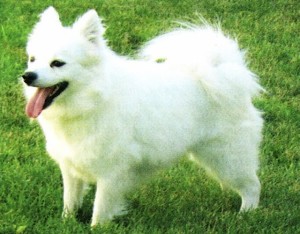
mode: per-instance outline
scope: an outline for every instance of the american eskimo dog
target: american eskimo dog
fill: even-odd
[[[119,56],[110,49],[103,38],[104,28],[95,10],[89,10],[70,27],[63,27],[57,12],[53,7],[49,7],[42,14],[28,40],[27,51],[29,57],[28,66],[23,78],[27,100],[26,113],[31,118],[37,118],[46,138],[46,148],[51,157],[58,163],[63,177],[64,191],[63,198],[64,202],[63,215],[67,217],[81,207],[86,184],[96,184],[96,192],[92,218],[92,225],[102,224],[124,211],[124,195],[161,169],[171,165],[184,155],[188,154],[192,160],[207,170],[222,186],[226,186],[237,192],[242,198],[241,210],[244,211],[258,207],[261,184],[257,176],[259,147],[263,122],[259,111],[253,105],[250,99],[262,89],[256,80],[256,76],[247,68],[243,57],[243,53],[238,47],[237,42],[225,36],[220,30],[207,25],[182,27],[153,39],[144,46],[140,54],[140,59],[133,59]]]

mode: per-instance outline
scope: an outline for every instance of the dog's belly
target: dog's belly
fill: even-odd
[[[95,139],[90,138],[93,136],[87,136],[81,141],[68,141],[55,135],[57,137],[47,139],[47,150],[49,154],[60,166],[66,168],[72,175],[85,181],[88,183],[95,183],[101,178],[122,175],[129,175],[142,180],[152,176],[159,170],[168,167],[178,160],[182,156],[183,156],[187,148],[183,146],[176,148],[175,146],[171,147],[170,145],[162,147],[146,146],[144,142],[142,143],[124,140],[120,141],[102,142],[100,141],[99,136],[95,136]]]

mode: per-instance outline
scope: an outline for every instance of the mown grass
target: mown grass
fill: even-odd
[[[260,76],[261,82],[268,92],[254,102],[265,114],[264,141],[261,148],[261,165],[260,176],[263,187],[260,208],[253,212],[242,214],[237,213],[240,203],[239,197],[230,191],[222,192],[217,184],[206,176],[203,171],[184,160],[170,170],[163,172],[152,181],[128,196],[129,214],[93,231],[95,233],[300,233],[300,227],[300,109],[300,69],[299,16],[300,2],[295,0],[276,0],[272,1],[252,0],[233,1],[185,0],[145,0],[61,1],[20,1],[0,0],[0,7],[0,186],[0,233],[90,233],[89,221],[92,207],[93,191],[89,193],[85,201],[85,205],[77,220],[61,221],[62,197],[62,187],[59,169],[49,158],[45,152],[43,136],[36,123],[31,124],[24,114],[24,100],[18,78],[26,66],[25,47],[27,36],[37,19],[38,14],[50,5],[54,5],[58,10],[64,23],[68,24],[88,9],[95,8],[104,19],[108,26],[106,35],[113,49],[122,54],[133,54],[142,43],[161,32],[169,29],[175,20],[194,20],[201,14],[210,22],[220,21],[223,29],[229,34],[237,37],[242,48],[248,48],[249,67]]]

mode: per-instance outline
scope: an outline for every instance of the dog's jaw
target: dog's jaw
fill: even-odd
[[[40,115],[42,111],[51,105],[54,99],[60,95],[67,87],[68,86],[68,82],[62,82],[58,84],[57,85],[45,88],[37,88],[37,89],[35,93],[30,99],[27,104],[26,109],[26,114],[31,118],[36,118]]]

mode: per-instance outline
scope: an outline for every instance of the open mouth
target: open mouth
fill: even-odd
[[[45,109],[49,106],[50,106],[54,99],[60,95],[67,87],[68,86],[68,82],[62,82],[50,88],[53,90],[47,97],[46,96],[45,102],[43,106],[43,109]]]
[[[28,101],[26,108],[26,112],[29,117],[33,118],[37,118],[43,110],[50,106],[55,98],[59,96],[68,86],[68,82],[62,82],[53,86],[45,88],[38,88],[36,92],[32,98]]]

